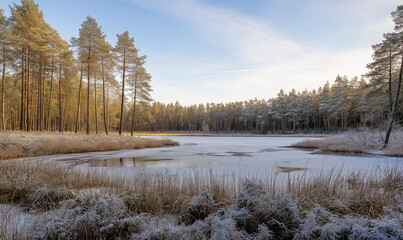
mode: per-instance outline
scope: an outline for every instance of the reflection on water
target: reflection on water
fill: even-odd
[[[121,158],[101,159],[103,160],[97,159],[92,159],[82,160],[78,159],[72,160],[66,160],[64,161],[75,165],[77,165],[84,164],[88,166],[95,167],[140,167],[138,168],[151,167],[148,165],[155,165],[156,161],[157,162],[163,163],[174,159],[155,159],[143,157],[131,157],[127,158]]]

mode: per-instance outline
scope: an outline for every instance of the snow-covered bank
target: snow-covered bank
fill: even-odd
[[[380,132],[365,130],[363,131],[352,131],[322,139],[309,139],[291,145],[291,147],[302,148],[310,148],[317,149],[321,151],[333,152],[356,153],[375,155],[403,157],[403,131],[397,131],[392,133],[389,145],[383,150],[383,144],[384,140]]]

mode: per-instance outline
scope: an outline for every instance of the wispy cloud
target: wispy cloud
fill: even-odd
[[[371,49],[369,45],[358,48],[333,49],[325,44],[313,47],[304,46],[293,40],[284,36],[268,22],[264,22],[233,9],[221,8],[203,3],[196,0],[150,0],[146,3],[143,1],[131,0],[137,4],[169,14],[188,25],[207,41],[227,50],[229,57],[220,69],[216,64],[206,62],[196,67],[181,68],[182,64],[178,63],[178,67],[169,69],[166,75],[161,74],[157,75],[171,83],[171,87],[164,86],[161,90],[170,91],[174,89],[177,93],[174,100],[168,93],[162,93],[161,97],[172,101],[177,99],[187,104],[201,102],[245,100],[256,97],[261,98],[274,97],[281,88],[288,91],[294,88],[298,90],[317,88],[326,81],[334,79],[337,74],[345,74],[351,77],[360,75],[366,72],[365,66],[371,59]],[[358,10],[362,5],[345,1],[334,9],[341,12],[344,8],[351,12],[353,8]],[[172,86],[173,79],[168,78],[175,72],[187,79],[188,84]],[[375,25],[370,25],[368,32],[379,31],[390,25],[385,20]],[[378,0],[371,0],[371,9],[376,8],[376,4],[383,4]],[[197,90],[193,89],[190,78],[199,83]],[[190,97],[188,92],[194,92]],[[355,37],[353,36],[339,36],[343,37]],[[161,80],[158,84],[164,84]]]

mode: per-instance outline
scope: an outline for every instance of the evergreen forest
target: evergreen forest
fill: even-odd
[[[403,6],[399,6],[392,14],[392,19],[395,23],[395,31],[384,34],[382,42],[373,45],[373,61],[367,65],[368,71],[361,76],[349,77],[341,75],[335,76],[335,80],[313,90],[298,91],[294,90],[287,92],[281,89],[276,97],[224,103],[212,103],[184,106],[178,102],[169,104],[152,101],[151,75],[145,67],[147,56],[140,53],[131,34],[127,31],[117,35],[115,46],[108,42],[100,24],[89,15],[77,31],[77,36],[67,40],[60,37],[58,32],[47,23],[39,6],[32,0],[23,0],[10,5],[10,16],[6,16],[4,10],[0,10],[1,109],[0,129],[6,130],[102,133],[115,132],[132,134],[137,131],[196,131],[268,133],[321,133],[336,132],[359,127],[383,128],[387,125],[388,119],[392,119],[400,125],[403,121],[403,103],[399,97],[402,74],[403,58]]]

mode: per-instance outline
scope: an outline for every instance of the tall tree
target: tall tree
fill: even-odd
[[[131,77],[132,81],[131,82],[133,90],[133,110],[132,115],[131,134],[132,137],[135,129],[135,120],[136,104],[137,100],[148,103],[152,100],[150,95],[151,89],[150,80],[151,82],[151,76],[144,67],[146,56],[144,55],[135,59],[135,63],[131,72]]]
[[[62,125],[62,79],[63,79],[62,75],[62,71],[65,62],[67,66],[67,62],[72,56],[71,52],[68,49],[68,43],[64,41],[60,41],[59,64],[59,73],[58,92],[58,97],[59,113],[59,117],[58,126],[59,132],[63,132]]]
[[[128,31],[121,34],[117,34],[118,41],[114,49],[119,63],[119,66],[122,71],[122,83],[121,106],[120,116],[119,129],[119,135],[121,135],[123,126],[123,120],[124,100],[125,86],[126,68],[127,68],[133,65],[138,57],[137,55],[138,51],[134,45],[134,38],[131,38]]]
[[[392,86],[392,76],[394,68],[397,60],[396,55],[398,55],[396,45],[398,41],[398,37],[396,33],[389,33],[384,35],[384,39],[382,43],[373,45],[372,47],[374,51],[373,56],[373,62],[367,65],[370,70],[371,71],[365,75],[370,78],[375,91],[383,91],[385,82],[387,79],[387,94],[389,102],[389,111],[391,111],[393,103]]]
[[[7,19],[4,15],[4,10],[0,8],[0,41],[1,55],[2,75],[1,79],[2,84],[1,89],[1,128],[4,132],[6,128],[5,117],[5,81],[6,67],[6,63],[8,59],[8,54],[11,34],[9,30],[9,23]]]
[[[396,91],[395,96],[392,107],[389,117],[388,126],[385,138],[384,146],[385,148],[388,144],[394,120],[396,114],[398,101],[399,97],[403,74],[403,5],[399,5],[401,6],[398,6],[396,11],[392,12],[392,17],[395,24],[395,31],[397,34],[397,42],[398,54],[401,55],[401,61],[399,73],[398,82],[396,87]]]
[[[61,47],[63,41],[62,40],[57,32],[58,31],[53,30],[51,36],[50,43],[51,49],[50,53],[51,63],[50,70],[51,74],[50,81],[50,86],[48,103],[47,116],[47,127],[46,125],[47,130],[49,130],[51,122],[51,118],[50,114],[52,106],[52,99],[53,89],[54,79],[55,63],[55,59],[60,51]]]
[[[105,91],[106,87],[105,82],[106,81],[105,76],[106,65],[113,65],[113,56],[111,53],[112,47],[109,43],[104,40],[100,42],[100,51],[101,65],[102,85],[102,89],[103,113],[103,117],[104,127],[106,135],[108,135],[108,131],[107,116],[106,111],[107,107],[106,100],[106,95]]]
[[[94,18],[87,16],[86,20],[81,24],[81,28],[79,30],[79,38],[72,38],[72,42],[73,46],[77,47],[78,51],[79,59],[82,63],[87,65],[87,108],[86,129],[88,135],[90,132],[90,81],[91,77],[92,65],[95,64],[98,58],[99,48],[99,42],[105,37],[100,27]]]
[[[46,31],[46,24],[43,18],[43,13],[39,9],[39,5],[32,0],[21,0],[20,6],[14,3],[14,7],[10,7],[11,13],[11,19],[13,31],[17,37],[21,47],[23,53],[24,55],[24,49],[27,49],[27,61],[26,72],[27,76],[26,95],[26,117],[27,131],[30,131],[31,127],[30,114],[31,98],[30,100],[31,87],[31,60],[32,52],[38,49],[38,43],[43,41],[42,38],[44,36],[43,31]]]

